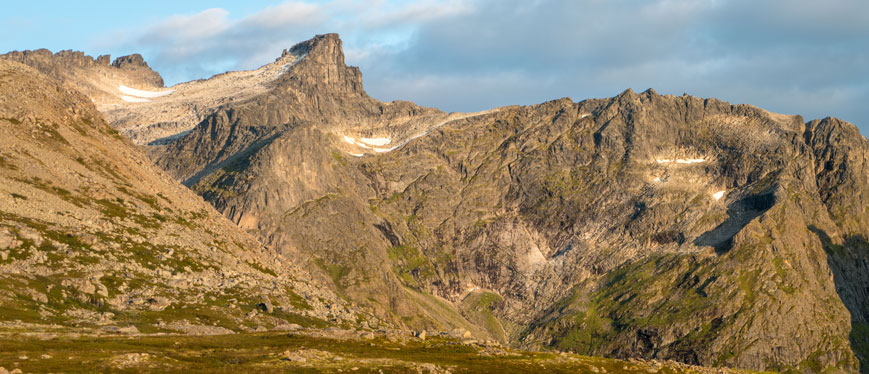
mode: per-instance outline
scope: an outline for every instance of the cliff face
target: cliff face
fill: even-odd
[[[820,197],[836,227],[828,232],[819,227],[810,228],[817,236],[827,254],[828,263],[832,271],[837,293],[850,312],[852,329],[849,338],[853,349],[861,360],[861,368],[863,372],[869,371],[869,298],[869,238],[867,231],[867,213],[869,209],[869,155],[869,143],[852,124],[833,118],[808,122],[805,137],[815,157],[816,182]]]
[[[10,329],[57,324],[113,332],[185,332],[201,334],[216,334],[246,331],[258,326],[272,327],[294,323],[321,327],[334,322],[355,321],[360,315],[328,289],[309,281],[309,275],[224,219],[206,203],[150,163],[146,156],[106,123],[90,101],[78,91],[23,64],[0,60],[0,312],[0,320]]]
[[[149,103],[108,111],[112,123],[149,139],[161,108],[183,108],[194,95],[201,105],[196,126],[149,150],[157,165],[202,196],[229,219],[274,249],[276,258],[300,265],[338,294],[394,325],[441,330],[465,327],[475,336],[527,347],[544,346],[604,356],[672,359],[694,364],[819,372],[832,368],[855,372],[869,353],[867,266],[869,259],[868,144],[853,125],[831,118],[805,123],[802,119],[711,99],[627,91],[613,98],[578,101],[563,99],[525,107],[505,107],[478,113],[447,113],[406,102],[381,103],[365,95],[359,69],[346,66],[338,35],[328,34],[297,44],[272,64],[252,72],[237,72],[176,86],[177,92]],[[244,95],[225,96],[224,83],[235,82],[236,88],[256,82]],[[192,96],[175,96],[187,88]]]

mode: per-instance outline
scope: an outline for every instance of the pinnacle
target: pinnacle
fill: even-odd
[[[298,43],[289,49],[289,53],[299,56],[309,56],[308,60],[313,60],[320,63],[332,63],[344,65],[344,57],[341,40],[338,34],[334,33],[318,35],[306,41]]]
[[[304,89],[321,94],[327,93],[343,95],[347,94],[354,95],[364,95],[362,84],[362,77],[358,67],[346,66],[340,37],[334,33],[318,35],[306,41],[297,44],[284,53],[281,58],[289,54],[300,60],[285,76],[285,81]]]
[[[635,97],[636,95],[635,91],[631,88],[628,88],[622,92],[618,95],[616,96],[617,98],[630,97]]]

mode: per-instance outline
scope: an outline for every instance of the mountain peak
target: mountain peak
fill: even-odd
[[[306,41],[298,43],[289,49],[289,53],[299,56],[305,56],[312,60],[322,63],[334,63],[340,65],[344,65],[344,56],[342,46],[342,42],[338,34],[333,33],[317,35]]]
[[[346,66],[341,40],[338,34],[330,33],[318,35],[306,41],[298,43],[284,52],[284,56],[291,54],[297,58],[301,59],[285,78],[285,82],[293,84],[302,89],[314,90],[320,93],[325,92],[364,95],[361,72],[358,67]]]
[[[621,99],[627,98],[632,99],[638,96],[632,88],[627,88],[627,89],[618,94],[615,98],[620,99]]]
[[[111,64],[113,67],[122,69],[129,66],[142,67],[148,67],[148,65],[144,59],[141,55],[136,53],[137,54],[133,54],[116,58]]]
[[[140,53],[133,54],[119,57],[112,62],[111,66],[118,69],[137,75],[145,81],[157,87],[163,87],[164,83],[162,78],[156,71],[152,70]]]

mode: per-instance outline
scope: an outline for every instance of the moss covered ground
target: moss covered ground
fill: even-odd
[[[463,344],[451,339],[436,337],[425,339],[387,339],[384,334],[370,339],[320,337],[315,333],[278,332],[204,336],[186,336],[170,335],[77,337],[44,335],[37,338],[6,331],[0,334],[0,365],[8,370],[19,369],[25,372],[55,372],[72,373],[117,372],[121,373],[158,372],[210,373],[219,372],[299,372],[409,373],[426,372],[480,373],[658,373],[667,374],[698,372],[698,368],[616,360],[574,355],[520,351]]]

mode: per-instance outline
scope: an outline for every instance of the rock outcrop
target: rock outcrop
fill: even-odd
[[[116,59],[112,62],[111,66],[118,69],[130,72],[132,75],[142,77],[143,81],[150,84],[155,87],[163,87],[164,83],[161,76],[151,69],[140,54],[131,54],[133,55],[123,56]]]

